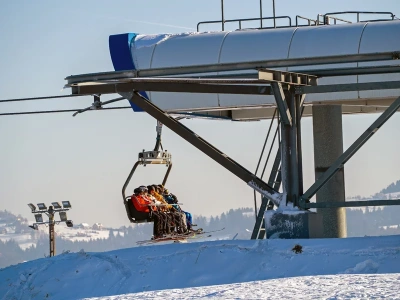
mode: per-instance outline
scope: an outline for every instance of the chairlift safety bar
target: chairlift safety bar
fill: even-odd
[[[144,165],[151,164],[161,164],[170,165],[172,161],[172,157],[170,152],[165,151],[143,151],[138,154],[138,161]]]

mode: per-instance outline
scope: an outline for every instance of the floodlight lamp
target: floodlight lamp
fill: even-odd
[[[47,210],[47,208],[45,204],[43,203],[38,203],[37,205],[39,210]]]
[[[38,230],[38,225],[37,224],[33,224],[33,225],[28,226],[34,230]]]
[[[30,203],[28,205],[30,208],[33,213],[36,209],[36,206],[34,204]]]
[[[61,222],[66,222],[68,220],[67,217],[67,213],[65,212],[59,212]]]
[[[67,220],[66,223],[67,227],[73,227],[73,223],[72,220]]]
[[[63,208],[71,208],[71,206],[70,201],[62,201],[62,204]]]
[[[50,203],[52,204],[54,209],[61,209],[62,208],[59,202],[54,202]]]
[[[35,214],[35,219],[37,223],[42,223],[43,221],[43,217],[41,213],[39,214]]]

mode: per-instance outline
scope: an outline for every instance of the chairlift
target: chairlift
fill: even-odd
[[[153,219],[151,217],[143,218],[143,213],[136,210],[136,209],[131,200],[131,196],[126,194],[126,190],[136,170],[139,165],[143,166],[152,165],[164,165],[167,167],[162,184],[165,185],[166,183],[172,167],[172,158],[171,154],[167,150],[163,151],[161,141],[161,135],[162,125],[159,121],[156,128],[157,130],[157,139],[155,147],[153,151],[146,151],[144,150],[138,154],[138,161],[134,165],[127,178],[123,186],[122,191],[122,195],[124,204],[127,214],[128,218],[131,223],[142,223],[153,222]]]

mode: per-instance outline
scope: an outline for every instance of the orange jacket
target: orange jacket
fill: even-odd
[[[133,204],[137,211],[150,213],[148,212],[150,212],[149,206],[152,205],[152,202],[148,199],[145,198],[140,195],[132,195],[131,198]]]
[[[152,194],[154,197],[164,205],[166,206],[162,206],[167,210],[169,210],[173,207],[172,206],[168,204],[165,200],[163,196],[154,191]]]

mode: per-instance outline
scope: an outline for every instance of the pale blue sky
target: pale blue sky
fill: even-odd
[[[50,202],[54,200],[70,200],[74,206],[69,215],[76,222],[99,222],[113,226],[128,225],[120,194],[122,185],[140,150],[153,148],[155,138],[155,120],[144,114],[125,110],[120,111],[91,112],[74,118],[69,114],[0,117],[0,136],[2,141],[0,151],[0,207],[31,218],[26,202]],[[78,1],[10,1],[0,0],[0,99],[49,95],[68,94],[69,90],[61,91],[67,75],[113,70],[108,50],[108,35],[127,32],[148,33],[177,33],[194,29],[199,21],[220,19],[220,0],[194,1],[190,0],[106,1],[92,0]],[[177,194],[186,209],[194,214],[215,215],[233,208],[253,206],[252,190],[241,181],[173,133],[165,128],[163,139],[165,147],[173,154],[174,165],[168,185],[171,191]],[[400,165],[397,155],[399,146],[398,133],[400,117],[397,113],[345,166],[346,194],[367,196],[400,179]],[[248,168],[254,171],[269,121],[244,123],[198,120],[184,120],[185,124]],[[400,15],[399,0],[303,1],[276,0],[276,15],[289,15],[294,19],[296,14],[315,18],[318,13],[349,10],[390,11]],[[87,107],[93,100],[85,97],[7,104],[1,104],[0,111],[24,111]],[[344,143],[346,148],[376,119],[378,115],[344,116]],[[226,19],[258,17],[259,0],[225,0],[225,15]],[[312,123],[310,118],[303,120],[305,189],[314,182],[313,166]],[[165,170],[161,167],[145,168],[134,179],[135,185],[159,182]],[[264,16],[271,16],[271,1],[264,1]]]

